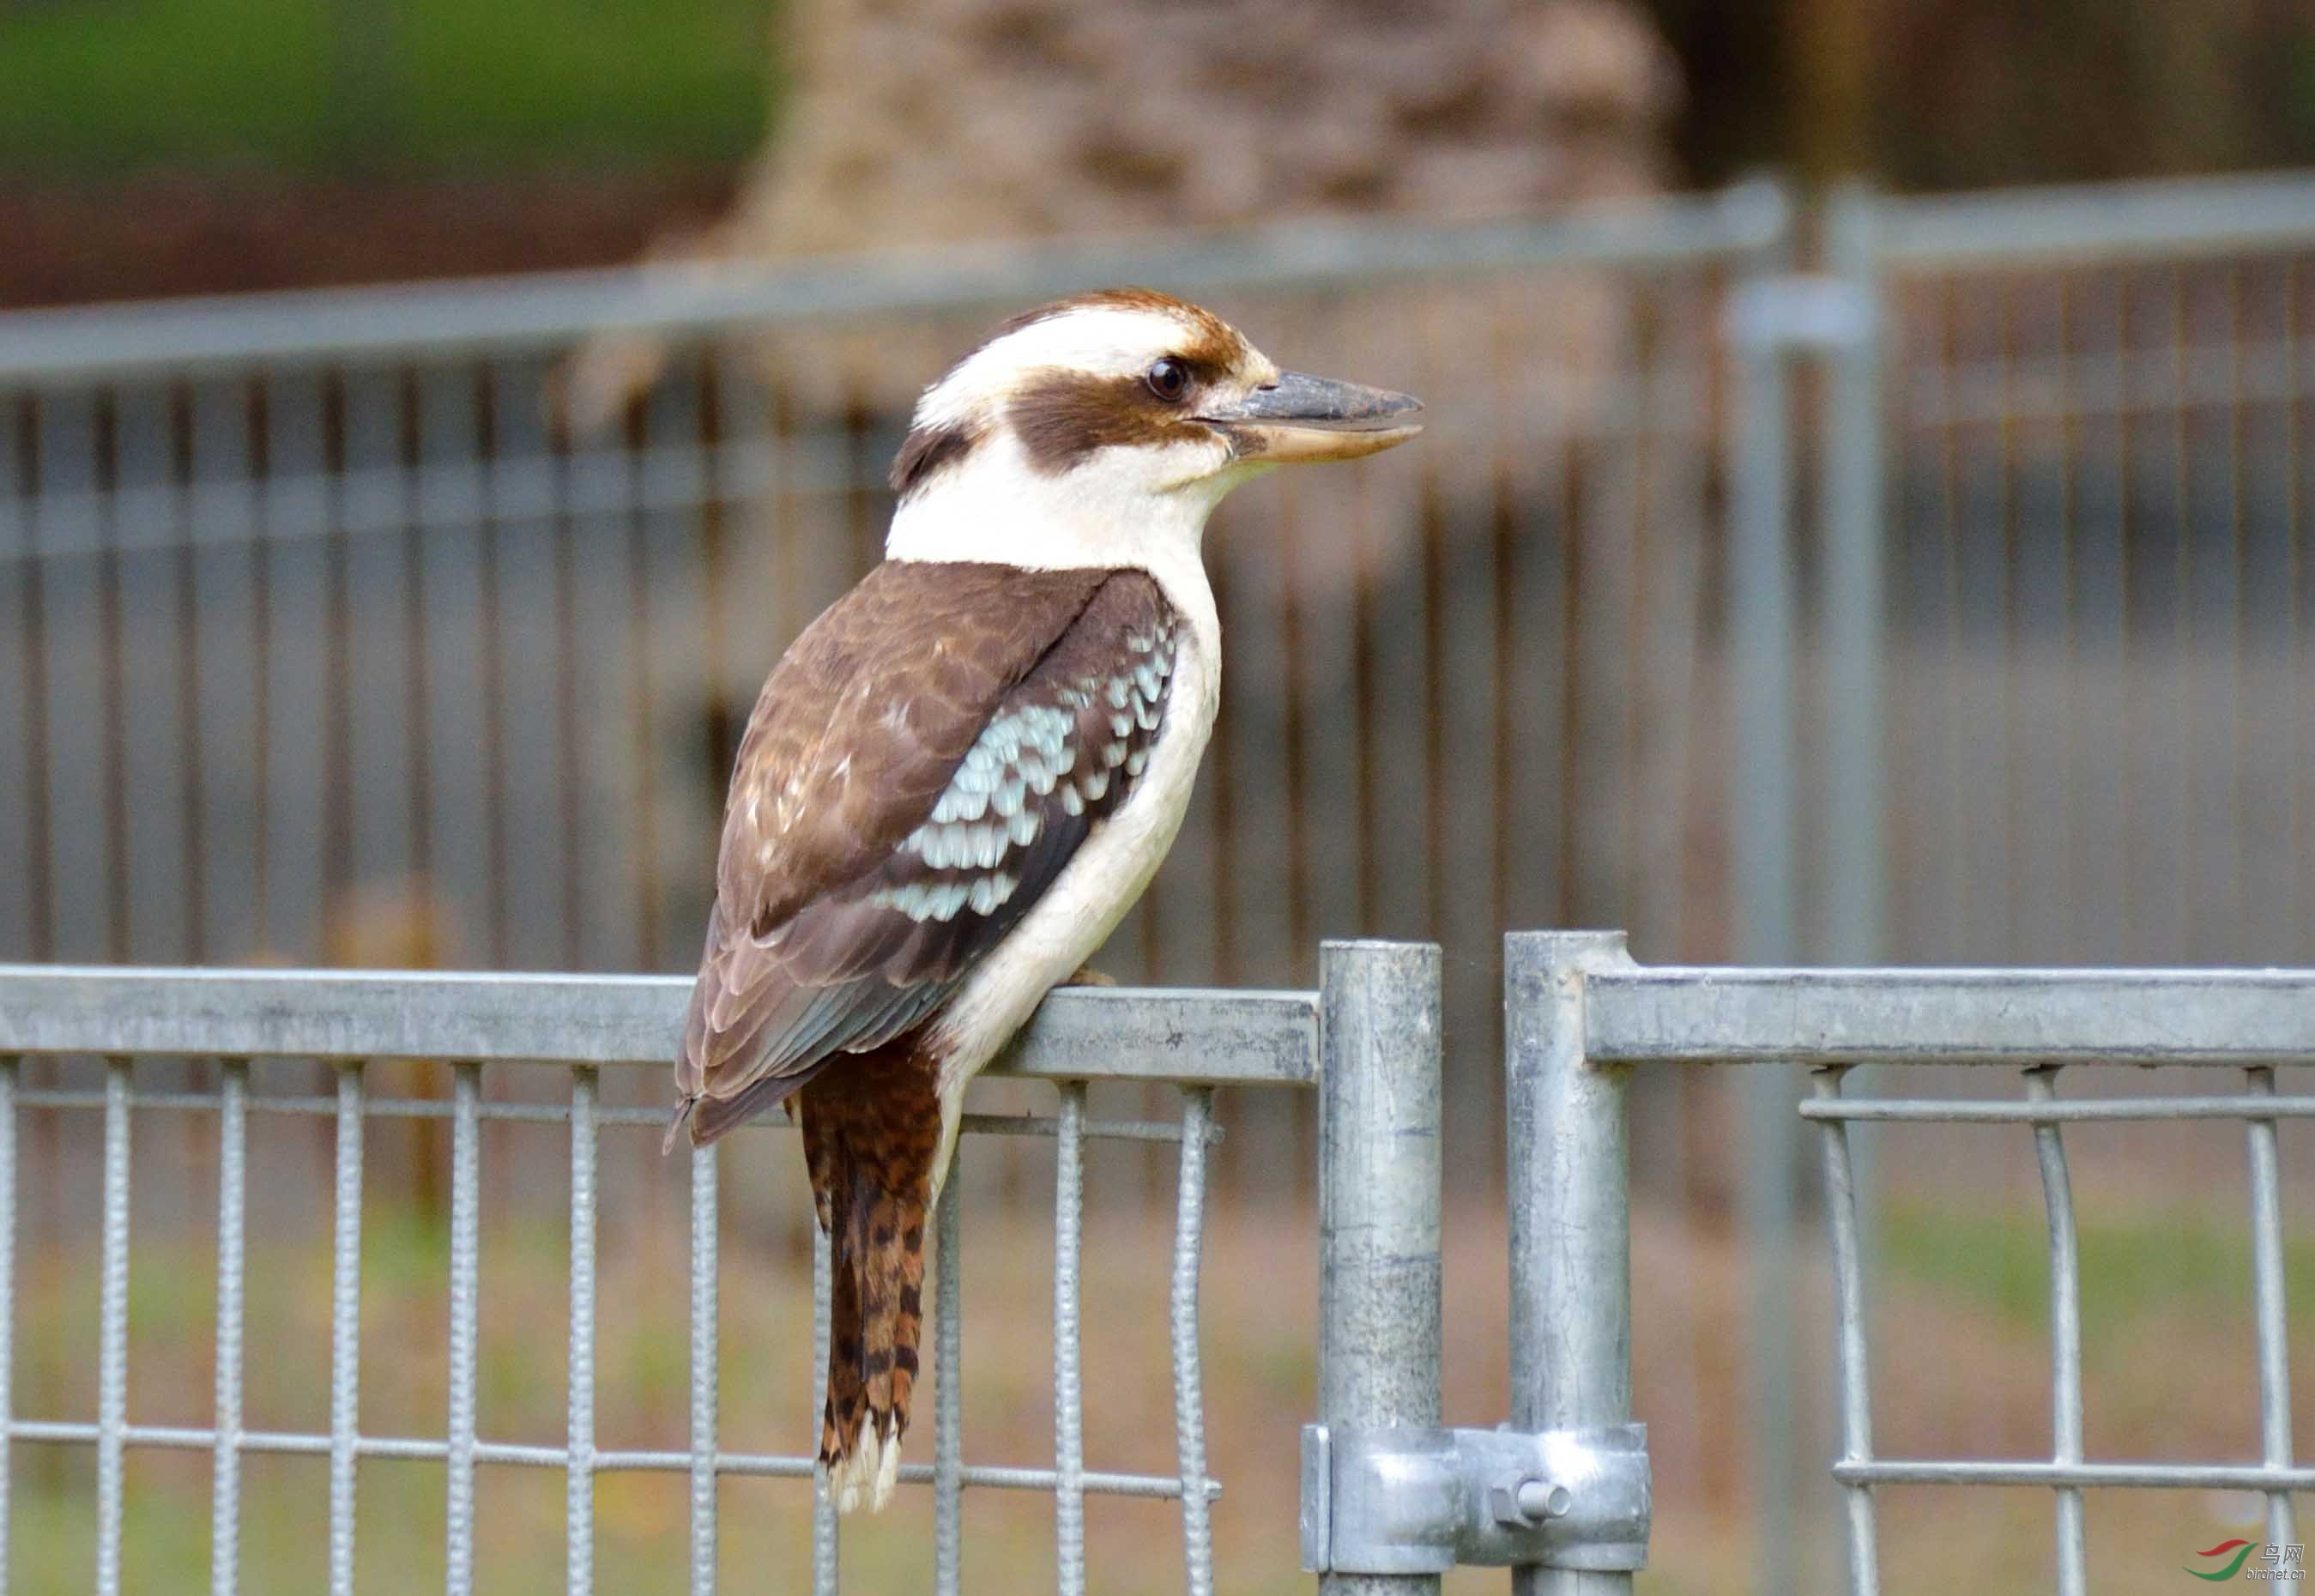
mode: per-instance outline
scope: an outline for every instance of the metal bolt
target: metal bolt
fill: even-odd
[[[1489,1488],[1488,1505],[1492,1515],[1499,1524],[1532,1526],[1547,1520],[1564,1516],[1572,1509],[1572,1495],[1566,1487],[1530,1476],[1508,1485],[1499,1485]]]
[[[1514,1499],[1521,1514],[1530,1521],[1564,1517],[1572,1509],[1572,1494],[1566,1487],[1539,1479],[1530,1478],[1521,1481],[1516,1489]]]

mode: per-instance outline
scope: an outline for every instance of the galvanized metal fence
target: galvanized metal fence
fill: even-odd
[[[1622,933],[1515,933],[1506,943],[1513,1414],[1508,1432],[1439,1431],[1436,1258],[1440,1219],[1435,1072],[1409,1043],[1388,1091],[1370,1077],[1326,1087],[1330,1208],[1320,1420],[1306,1450],[1304,1547],[1326,1592],[1418,1596],[1456,1563],[1512,1563],[1516,1592],[1626,1592],[1645,1551],[1650,1511],[1645,1455],[1633,1471],[1628,1096],[1645,1068],[1716,1064],[1811,1070],[1814,1092],[1801,1112],[1821,1139],[1832,1257],[1841,1442],[1831,1473],[1842,1493],[1851,1596],[1876,1596],[1880,1587],[1879,1494],[1913,1486],[2024,1486],[2052,1492],[2054,1587],[2061,1596],[2086,1596],[2091,1586],[2082,1494],[2098,1489],[2237,1490],[2262,1494],[2274,1584],[2297,1589],[2302,1569],[2292,1495],[2315,1483],[2293,1452],[2277,1122],[2315,1115],[2315,1099],[2277,1094],[2276,1068],[2315,1062],[2315,971],[1781,969],[1639,966],[1628,956]],[[1875,1450],[1867,1326],[1870,1228],[1859,1218],[1856,1126],[2009,1123],[2030,1130],[2049,1237],[2051,1415],[2046,1456],[2019,1459],[1889,1458]],[[2245,1126],[2260,1443],[2256,1459],[2184,1462],[2094,1459],[2085,1452],[2080,1266],[2063,1128],[2090,1122],[2240,1120]],[[1858,1068],[1892,1063],[2017,1069],[2021,1090],[2009,1096],[1874,1097],[1843,1090]],[[2058,1093],[2065,1072],[2162,1063],[2241,1072],[2238,1090],[2071,1100]],[[1420,1037],[1419,986],[1406,984],[1392,1024]]]
[[[648,1157],[665,1113],[603,1104],[604,1072],[664,1068],[688,983],[662,978],[425,975],[0,966],[0,1591],[8,1586],[11,1460],[31,1447],[93,1447],[97,1592],[121,1591],[126,1457],[141,1448],[203,1451],[212,1458],[211,1591],[239,1590],[244,1461],[271,1453],[327,1460],[329,1590],[342,1596],[355,1590],[357,1492],[366,1465],[417,1459],[446,1467],[446,1588],[456,1596],[475,1589],[476,1474],[500,1466],[561,1470],[567,1483],[564,1589],[593,1590],[597,1481],[642,1470],[689,1478],[687,1590],[717,1588],[719,1482],[753,1476],[814,1482],[811,1588],[837,1590],[837,1518],[808,1454],[736,1449],[718,1405],[718,1164],[761,1146],[756,1137],[689,1156],[688,1445],[658,1450],[609,1445],[596,1423],[599,1177],[605,1136],[641,1128],[619,1151]],[[1049,1003],[999,1067],[1002,1073],[1055,1084],[1059,1108],[1042,1118],[967,1116],[968,1140],[1022,1135],[1054,1138],[1054,1451],[1051,1467],[966,1461],[962,1435],[962,1192],[954,1184],[937,1218],[931,1458],[901,1471],[936,1494],[936,1589],[960,1588],[967,1489],[1051,1492],[1060,1591],[1086,1589],[1085,1499],[1103,1494],[1178,1501],[1188,1592],[1214,1590],[1198,1334],[1200,1246],[1215,1086],[1308,1086],[1319,1072],[1318,996],[1308,992],[1066,992]],[[1179,1146],[1169,1293],[1178,1471],[1162,1476],[1089,1467],[1082,1398],[1079,1220],[1087,1144],[1109,1139]],[[568,1125],[568,1421],[562,1436],[487,1436],[478,1425],[482,1127],[505,1121]],[[448,1405],[441,1435],[380,1434],[363,1427],[361,1318],[365,1134],[381,1120],[448,1120],[455,1168],[448,1224]],[[217,1243],[213,1420],[195,1427],[139,1422],[130,1385],[129,1267],[137,1128],[164,1115],[190,1115],[216,1127]],[[263,1430],[246,1423],[247,1399],[269,1375],[246,1356],[244,1286],[250,1139],[297,1115],[335,1122],[327,1431]],[[13,1361],[21,1124],[55,1113],[102,1143],[94,1412],[58,1411],[53,1392],[20,1385]],[[1156,1122],[1090,1118],[1088,1082],[1160,1082],[1178,1094],[1178,1114]],[[829,1256],[824,1236],[814,1251],[813,1391],[797,1391],[794,1434],[815,1436],[829,1308]],[[420,1060],[450,1077],[449,1098],[373,1092],[368,1068],[379,1059]],[[315,1060],[334,1068],[333,1094],[253,1090],[252,1062]],[[549,1065],[566,1073],[566,1102],[513,1100],[493,1085],[522,1065]],[[22,1060],[101,1060],[101,1078],[87,1085],[27,1085]],[[215,1061],[215,1084],[196,1090],[150,1082],[146,1061],[188,1057]],[[1353,981],[1372,954],[1352,946],[1330,954],[1330,982]],[[142,1334],[179,1340],[187,1326],[146,1324]]]
[[[2277,1121],[2315,1116],[2315,1101],[2277,1094],[2276,1068],[2315,1062],[2315,971],[1821,970],[1636,966],[1616,933],[1537,933],[1508,939],[1506,1077],[1512,1370],[1510,1423],[1494,1431],[1441,1428],[1442,1174],[1441,953],[1432,945],[1332,944],[1317,993],[1064,992],[1048,1006],[1004,1068],[1060,1086],[1060,1112],[1040,1122],[969,1120],[968,1130],[1056,1138],[1053,1467],[968,1465],[962,1450],[961,1200],[939,1216],[933,1459],[903,1474],[936,1490],[936,1588],[960,1589],[967,1487],[1051,1491],[1060,1589],[1085,1590],[1085,1497],[1104,1492],[1179,1501],[1188,1590],[1213,1589],[1198,1347],[1198,1260],[1211,1089],[1221,1083],[1322,1086],[1319,1419],[1305,1438],[1301,1545],[1328,1593],[1420,1593],[1459,1562],[1510,1566],[1519,1592],[1624,1591],[1645,1557],[1654,1510],[1645,1432],[1633,1422],[1628,1093],[1640,1068],[1712,1063],[1810,1068],[1828,1194],[1842,1445],[1831,1472],[1844,1496],[1852,1596],[1879,1591],[1878,1493],[1913,1486],[2033,1486],[2053,1492],[2057,1591],[2090,1590],[2082,1493],[2103,1488],[2240,1489],[2265,1494],[2269,1544],[2298,1546],[2291,1494],[2315,1485],[2293,1453]],[[603,1446],[595,1427],[596,1213],[600,1132],[660,1117],[599,1103],[603,1070],[659,1060],[682,1001],[681,982],[649,978],[382,975],[0,968],[0,1502],[11,1459],[31,1445],[95,1449],[96,1589],[120,1591],[128,1453],[152,1447],[212,1456],[212,1589],[236,1590],[244,1459],[276,1452],[328,1460],[330,1589],[353,1590],[357,1490],[366,1459],[432,1459],[446,1466],[447,1588],[473,1589],[476,1471],[497,1465],[560,1469],[566,1478],[566,1588],[592,1589],[596,1482],[623,1470],[688,1476],[690,1589],[716,1587],[718,1482],[729,1476],[808,1477],[808,1458],[726,1446],[717,1414],[717,1153],[691,1157],[689,1446],[655,1450]],[[2052,1418],[2046,1458],[1887,1458],[1874,1449],[1867,1326],[1869,1228],[1859,1219],[1853,1126],[2005,1122],[2031,1130],[2049,1243]],[[2079,1122],[2213,1119],[2246,1124],[2261,1447],[2257,1459],[2178,1462],[2092,1459],[2085,1450],[2080,1267],[2062,1128]],[[1097,1473],[1086,1466],[1078,1271],[1084,1144],[1104,1136],[1178,1142],[1180,1167],[1170,1290],[1178,1470],[1170,1476]],[[560,1439],[487,1439],[478,1432],[480,1128],[495,1118],[569,1125],[568,1422]],[[382,1116],[448,1117],[457,1151],[448,1228],[448,1405],[442,1438],[365,1432],[359,1410],[365,1128]],[[273,1113],[334,1118],[330,1427],[311,1432],[247,1427],[243,1282],[249,1126]],[[164,1112],[215,1118],[219,1146],[214,1420],[204,1427],[140,1423],[130,1416],[129,1285],[134,1124]],[[103,1151],[95,1413],[19,1412],[12,1364],[18,1124],[37,1112],[99,1114]],[[1896,1062],[2019,1068],[2020,1095],[1889,1098],[1845,1093],[1853,1068]],[[2239,1092],[2062,1098],[2062,1069],[2160,1062],[2243,1071]],[[1087,1117],[1088,1079],[1163,1080],[1184,1093],[1178,1122],[1108,1124]],[[372,1095],[364,1062],[385,1056],[443,1059],[454,1076],[450,1102]],[[330,1061],[333,1095],[253,1092],[250,1060],[285,1056]],[[567,1104],[503,1101],[485,1079],[520,1061],[568,1071]],[[140,1084],[138,1059],[190,1054],[219,1060],[214,1090]],[[24,1055],[102,1058],[99,1086],[25,1086]],[[816,1591],[836,1588],[835,1520],[820,1499],[810,1552]],[[828,1253],[815,1253],[815,1301],[824,1356]]]

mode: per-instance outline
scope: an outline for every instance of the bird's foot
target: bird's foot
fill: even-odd
[[[1081,965],[1060,984],[1064,987],[1114,988],[1120,984],[1116,979],[1095,969],[1089,965]]]

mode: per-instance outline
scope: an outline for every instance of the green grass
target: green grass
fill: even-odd
[[[2082,1317],[2087,1326],[2112,1326],[2149,1311],[2218,1317],[2247,1317],[2250,1308],[2250,1259],[2248,1225],[2229,1226],[2198,1215],[2165,1215],[2110,1221],[2077,1217]],[[1887,1213],[1883,1236],[1890,1265],[1901,1275],[1976,1303],[2016,1326],[2046,1323],[2049,1296],[2046,1229],[2039,1220],[2005,1213],[1959,1213],[1916,1204],[1894,1204]],[[2294,1317],[2315,1308],[2315,1241],[2286,1237],[2286,1291]]]
[[[765,129],[769,0],[412,0],[395,6],[325,5],[309,0],[18,0],[0,7],[0,176],[102,176],[140,168],[325,171],[351,164],[464,173],[607,161],[730,161],[749,153]]]

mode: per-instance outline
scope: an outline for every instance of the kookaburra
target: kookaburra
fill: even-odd
[[[1078,971],[1142,892],[1178,831],[1216,715],[1221,639],[1200,545],[1209,514],[1229,490],[1277,464],[1362,457],[1415,435],[1413,398],[1282,370],[1217,316],[1158,293],[1128,288],[1069,298],[1015,317],[924,393],[890,476],[899,497],[882,563],[800,634],[768,678],[745,732],[725,806],[714,903],[677,1068],[677,1122],[699,1146],[791,1098],[833,1264],[832,1328],[820,1455],[840,1507],[883,1506],[891,1495],[918,1362],[928,1223],[957,1134],[963,1092],[1053,988]]]

